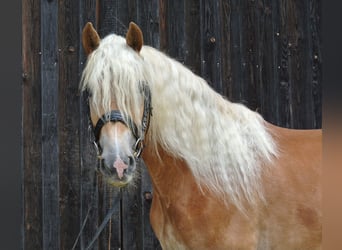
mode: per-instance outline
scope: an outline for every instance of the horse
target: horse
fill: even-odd
[[[322,130],[297,130],[278,127],[264,120],[261,115],[238,103],[231,102],[213,90],[204,79],[198,76],[185,66],[160,51],[144,44],[142,31],[135,23],[131,22],[125,37],[114,34],[101,38],[90,22],[83,27],[82,42],[87,59],[80,82],[80,90],[88,92],[89,98],[90,119],[93,126],[100,164],[100,172],[112,185],[121,187],[134,183],[137,174],[137,158],[142,158],[150,174],[153,190],[150,218],[151,225],[163,249],[273,249],[320,249],[322,236],[321,189],[321,149]]]

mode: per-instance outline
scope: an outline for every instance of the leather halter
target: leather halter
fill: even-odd
[[[138,128],[130,117],[124,118],[122,114],[119,110],[113,110],[105,114],[98,120],[96,124],[93,128],[93,132],[95,137],[94,144],[96,148],[98,156],[100,155],[102,150],[99,144],[100,134],[102,128],[106,123],[111,122],[121,122],[131,129],[133,136],[137,139],[133,147],[135,158],[139,158],[142,152],[144,145],[143,146],[144,138],[145,134],[148,129],[150,120],[150,116],[152,116],[151,97],[150,89],[147,84],[142,84],[142,91],[144,95],[144,107],[141,126],[141,133],[139,137]]]

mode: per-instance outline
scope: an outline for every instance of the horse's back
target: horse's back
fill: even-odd
[[[270,249],[319,249],[321,244],[321,220],[322,216],[321,211],[321,183],[322,149],[321,145],[322,135],[322,130],[300,130],[286,129],[273,126],[270,126],[270,130],[274,137],[279,149],[279,155],[270,169],[269,172],[265,173],[264,183],[267,206],[261,219],[261,224],[264,229],[265,236],[261,238],[266,239],[263,244]]]

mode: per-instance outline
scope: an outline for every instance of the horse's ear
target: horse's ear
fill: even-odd
[[[83,47],[85,51],[86,55],[88,55],[92,52],[98,47],[100,42],[100,38],[97,32],[90,21],[84,26],[82,34],[82,41]]]
[[[134,22],[130,22],[128,31],[126,35],[126,43],[132,48],[139,53],[142,47],[143,43],[143,35],[141,30]]]

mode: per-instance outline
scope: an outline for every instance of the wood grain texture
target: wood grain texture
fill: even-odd
[[[80,183],[79,179],[81,175],[80,162],[80,137],[79,132],[80,110],[79,101],[80,103],[79,87],[79,60],[78,47],[80,46],[79,25],[79,13],[80,7],[78,1],[58,1],[58,76],[59,74],[58,83],[58,130],[59,162],[59,180],[60,192],[59,196],[60,234],[60,249],[71,249],[78,234],[80,229]]]
[[[23,240],[22,245],[24,249],[43,249],[42,233],[42,221],[42,164],[41,166],[42,159],[41,138],[42,134],[41,113],[41,77],[40,79],[41,69],[40,30],[41,28],[40,5],[39,1],[31,0],[22,2],[23,11],[22,16],[22,30],[23,36],[22,47],[22,61],[23,73],[22,94],[23,98],[22,121],[23,165],[22,169],[23,183]]]
[[[216,91],[221,92],[222,90],[222,79],[221,68],[222,64],[220,55],[221,37],[220,27],[221,23],[218,14],[221,7],[219,1],[200,0],[200,17],[201,51],[201,74]]]
[[[85,249],[95,234],[99,223],[98,218],[98,208],[99,204],[98,199],[98,179],[95,171],[97,162],[96,159],[96,152],[92,143],[94,139],[93,137],[92,128],[90,123],[88,103],[88,96],[86,92],[82,92],[80,98],[79,106],[80,114],[79,126],[80,158],[80,180],[79,178],[80,186],[80,209],[79,213],[80,221],[80,232],[83,224],[85,225],[80,235],[80,238],[76,249]],[[80,2],[80,24],[78,28],[78,34],[80,34],[85,24],[90,21],[96,26],[96,4],[96,0],[88,0]],[[78,47],[79,61],[79,71],[78,76],[80,76],[86,61],[86,56],[81,45]],[[98,250],[98,246],[96,243],[93,248],[94,250]]]
[[[42,151],[42,191],[43,195],[42,202],[42,210],[43,216],[42,220],[43,228],[43,249],[60,249],[60,232],[59,201],[59,166],[58,123],[58,71],[58,29],[57,31],[58,16],[56,10],[58,6],[56,1],[41,1],[41,49],[42,53],[41,62],[41,81],[42,125],[42,139],[41,143]]]

